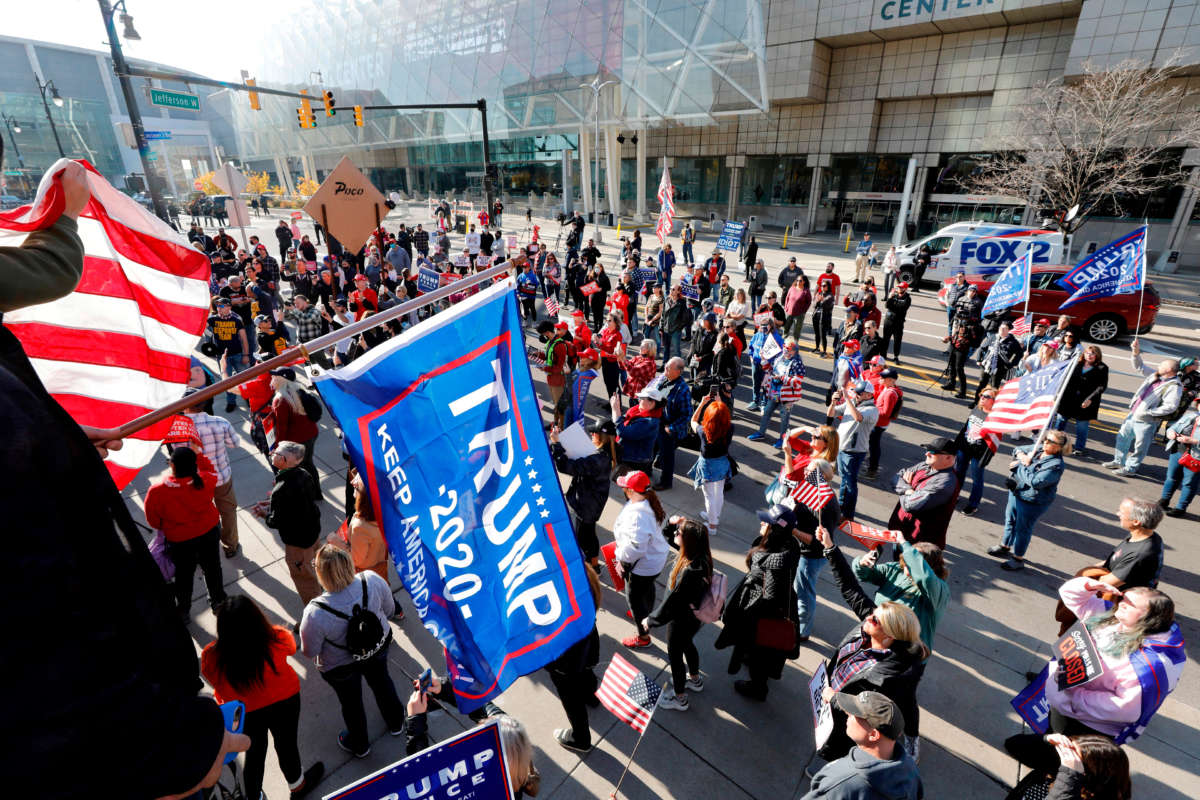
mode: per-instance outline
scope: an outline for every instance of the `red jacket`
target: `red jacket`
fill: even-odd
[[[281,626],[271,626],[276,637],[269,645],[269,662],[264,668],[261,684],[241,691],[230,686],[217,664],[214,641],[205,646],[201,655],[201,672],[212,686],[218,704],[238,699],[245,704],[247,712],[252,712],[294,696],[300,691],[299,677],[288,661],[288,656],[296,653],[297,647],[291,631]]]
[[[169,475],[149,488],[145,500],[144,509],[147,522],[151,527],[162,530],[166,539],[172,542],[187,541],[206,533],[219,524],[219,513],[214,502],[214,494],[217,483],[216,475],[211,472],[200,472],[204,487],[195,488],[190,479],[179,480]]]
[[[272,408],[275,418],[275,434],[277,442],[288,441],[303,443],[315,438],[318,434],[318,426],[303,413],[298,413],[294,411],[289,403],[277,394],[272,401]]]

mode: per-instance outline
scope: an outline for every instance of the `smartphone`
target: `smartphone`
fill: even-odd
[[[219,706],[222,712],[227,730],[233,733],[241,733],[244,727],[244,721],[245,707],[243,703],[239,701],[230,701]],[[227,764],[235,760],[238,754],[237,752],[230,752],[225,755],[224,763]]]
[[[424,672],[419,676],[418,687],[422,695],[427,694],[432,684],[432,678],[433,676],[431,668],[426,668]]]

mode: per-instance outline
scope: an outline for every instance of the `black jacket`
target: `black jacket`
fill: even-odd
[[[265,521],[267,525],[278,530],[284,545],[304,548],[312,546],[320,534],[320,511],[317,504],[319,493],[309,473],[304,468],[294,467],[281,470],[275,477],[275,483],[270,494],[270,510]]]
[[[713,364],[715,346],[718,334],[715,330],[711,331],[702,328],[693,338],[693,344],[690,355],[690,360],[695,366],[698,374],[707,374],[711,372]]]
[[[752,295],[765,295],[767,284],[769,279],[769,275],[765,268],[761,270],[754,269],[751,274],[750,283],[748,293]],[[751,313],[757,313],[757,309],[751,309]]]
[[[1059,413],[1067,419],[1084,420],[1095,420],[1098,416],[1101,397],[1107,388],[1109,371],[1107,365],[1099,363],[1085,373],[1083,371],[1084,364],[1081,360],[1077,364],[1064,392]],[[1088,407],[1083,409],[1082,404],[1086,400],[1090,400]]]
[[[790,653],[756,646],[755,639],[758,619],[788,619],[796,625],[796,596],[793,585],[801,553],[799,544],[791,534],[772,529],[768,534],[771,549],[753,550],[763,544],[763,537],[759,536],[753,541],[749,571],[729,594],[722,618],[723,627],[714,644],[717,649],[733,646],[728,672],[735,675],[749,656],[753,656],[771,678],[780,679],[785,660],[798,658],[799,652],[798,627],[796,645]]]
[[[0,766],[22,786],[37,785],[37,797],[94,798],[98,773],[124,797],[142,800],[182,792],[199,782],[214,763],[223,738],[224,722],[216,703],[198,694],[202,686],[194,643],[177,617],[163,578],[102,460],[78,426],[44,388],[14,335],[0,326],[0,500],[7,530],[24,533],[9,538],[7,559],[10,570],[0,595],[10,613],[4,637],[10,655],[4,659],[0,704],[21,729],[0,755]],[[25,268],[46,280],[44,294],[12,293],[0,286],[0,307],[10,309],[63,296],[79,281],[84,253],[72,220],[63,220],[29,235],[22,248],[0,248],[0,270],[11,278]],[[138,742],[138,758],[130,758],[130,742]],[[103,598],[104,613],[97,613],[97,598]]]
[[[698,626],[699,622],[692,610],[699,606],[708,590],[711,580],[711,566],[705,562],[692,562],[680,572],[675,587],[668,589],[659,606],[649,617],[649,626],[653,627],[671,623]]]
[[[756,264],[758,249],[758,244],[755,242],[747,245],[745,249],[744,262],[748,267],[752,268]]]
[[[566,494],[567,503],[583,522],[595,522],[599,520],[609,496],[610,475],[612,467],[609,456],[603,451],[578,459],[570,459],[562,445],[556,442],[552,446],[552,454],[558,471],[572,477],[572,482]]]
[[[897,323],[903,323],[911,306],[912,298],[910,294],[906,293],[902,295],[894,291],[885,301],[885,307],[888,313],[885,325],[889,325]]]
[[[923,660],[927,654],[919,640],[915,643],[896,641],[886,653],[871,666],[856,674],[840,691],[849,694],[858,694],[863,691],[877,691],[898,704],[905,721],[905,734],[917,736],[919,720],[916,699],[916,688],[924,669]],[[863,590],[838,546],[823,551],[831,566],[835,582],[846,603],[861,622],[876,610],[876,604]],[[853,744],[845,733],[846,714],[834,709],[835,728],[826,744],[818,753],[828,761],[844,756]],[[833,655],[827,663],[827,674],[832,675],[839,664],[839,654],[846,645],[863,636],[861,625],[855,625],[843,638],[833,650]]]

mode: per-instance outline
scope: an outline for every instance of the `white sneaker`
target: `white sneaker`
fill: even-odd
[[[664,691],[660,696],[658,703],[659,707],[664,709],[682,711],[686,711],[690,708],[688,699],[686,695],[682,696],[668,693]]]
[[[685,685],[688,691],[695,692],[702,692],[704,687],[704,681],[702,676],[698,675],[694,678],[688,677]]]

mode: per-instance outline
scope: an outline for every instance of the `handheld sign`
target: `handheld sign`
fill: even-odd
[[[456,267],[464,268],[472,266],[471,265],[470,257],[467,255],[460,255],[455,259],[454,263]]]
[[[637,271],[637,275],[641,282],[657,282],[658,278],[658,269],[651,267],[640,267]]]
[[[481,234],[477,232],[473,232],[465,234],[464,242],[471,254],[478,254],[481,246]]]
[[[700,297],[700,291],[698,287],[692,284],[681,282],[679,285],[682,296],[694,301],[699,301]]]
[[[305,212],[350,250],[357,250],[368,238],[388,212],[384,197],[355,166],[348,157],[344,156],[303,208]]]
[[[1064,689],[1074,688],[1090,682],[1102,676],[1106,672],[1094,641],[1083,622],[1075,622],[1056,643],[1055,648],[1058,664],[1056,675],[1059,688]]]
[[[726,221],[718,241],[718,247],[723,250],[732,251],[736,251],[740,245],[745,229],[744,223],[733,221]]]
[[[809,684],[809,692],[813,713],[814,736],[816,749],[822,747],[828,740],[834,726],[831,705],[823,699],[823,692],[828,684],[825,662],[821,662]]]
[[[446,286],[459,280],[463,277],[453,272],[444,272],[439,274],[439,286]]]
[[[1048,674],[1048,665],[1040,673],[1030,684],[1013,698],[1010,703],[1016,712],[1030,725],[1031,729],[1040,734],[1045,734],[1048,728],[1049,712],[1049,705],[1045,695],[1045,686]]]
[[[754,315],[754,321],[756,325],[761,326],[768,324],[772,319],[774,315],[769,312],[762,312]]]
[[[386,797],[420,797],[424,800],[450,800],[454,798],[509,798],[511,781],[503,751],[497,722],[493,720],[454,736],[356,781],[348,786],[324,796],[325,800],[375,800]]]
[[[602,290],[601,289],[597,282],[593,281],[579,288],[584,295],[589,297],[594,294]]]
[[[440,286],[440,278],[438,272],[429,268],[421,267],[418,273],[417,287],[419,292],[424,293],[433,291]]]

